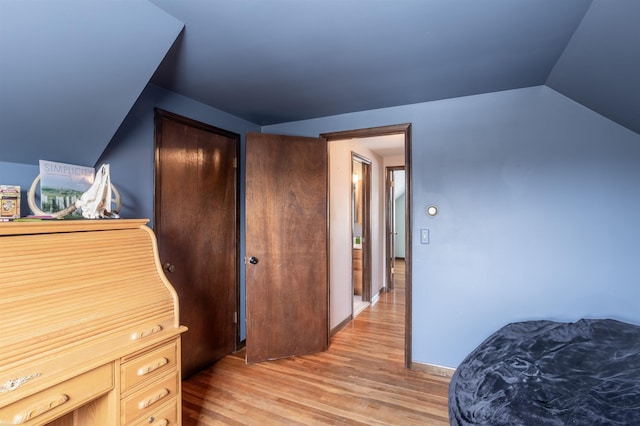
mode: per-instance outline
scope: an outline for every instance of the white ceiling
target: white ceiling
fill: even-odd
[[[376,153],[382,157],[399,156],[404,156],[404,134],[395,134],[393,135],[388,135],[371,137],[358,139],[359,143],[368,149]]]

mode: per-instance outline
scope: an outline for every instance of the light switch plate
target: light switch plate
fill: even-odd
[[[420,232],[420,243],[423,244],[429,244],[429,229],[421,229]]]

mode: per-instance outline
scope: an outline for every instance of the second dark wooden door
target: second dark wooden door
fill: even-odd
[[[247,323],[246,356],[249,363],[323,351],[328,348],[327,209],[327,145],[324,139],[249,133],[246,138],[246,297]]]
[[[180,305],[180,322],[189,328],[182,338],[182,377],[188,377],[233,351],[236,347],[237,335],[238,235],[236,172],[236,158],[239,141],[239,135],[163,111],[156,111],[156,175],[154,227],[158,240],[160,258],[168,278],[178,293]]]

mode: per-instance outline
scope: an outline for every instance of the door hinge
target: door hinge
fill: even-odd
[[[233,319],[233,323],[236,324],[238,323],[238,315],[237,310],[235,313],[234,311]]]
[[[238,166],[237,157],[234,157],[233,162],[233,168],[237,168]]]

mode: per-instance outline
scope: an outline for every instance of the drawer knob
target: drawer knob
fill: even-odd
[[[153,361],[139,368],[137,372],[138,376],[143,376],[158,369],[159,368],[167,364],[168,364],[169,360],[167,358],[163,357],[161,358]]]
[[[146,397],[138,403],[138,409],[145,409],[157,402],[168,395],[169,395],[169,390],[165,388],[162,389],[147,397]]]
[[[61,394],[53,398],[47,402],[40,403],[34,407],[27,410],[22,413],[15,415],[12,424],[17,425],[26,423],[34,418],[43,414],[63,404],[69,400],[69,396],[65,394]]]
[[[153,425],[154,426],[168,426],[169,423],[167,419],[162,419],[156,423],[154,423],[155,421],[155,417],[151,416],[149,419],[148,423]]]
[[[140,331],[134,332],[131,336],[131,340],[138,340],[163,330],[161,329],[163,329],[161,325],[157,325],[148,329]]]

